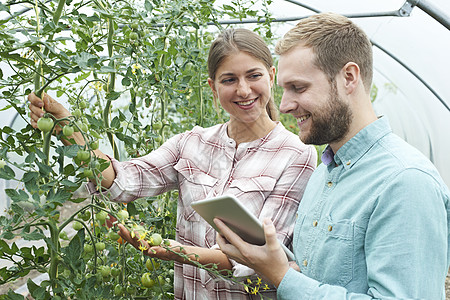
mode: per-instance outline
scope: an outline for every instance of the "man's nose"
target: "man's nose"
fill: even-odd
[[[284,91],[282,95],[281,101],[279,109],[281,113],[285,113],[285,114],[294,112],[296,107],[295,102],[291,99],[286,91]]]

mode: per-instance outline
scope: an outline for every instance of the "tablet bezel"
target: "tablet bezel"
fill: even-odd
[[[260,245],[265,245],[265,240],[264,231],[261,222],[233,195],[223,195],[215,197],[209,198],[191,203],[191,207],[218,232],[220,232],[213,221],[214,217],[221,220],[233,231],[245,241],[251,244]],[[280,242],[280,244],[285,252],[289,260],[294,260],[294,256],[288,248]]]

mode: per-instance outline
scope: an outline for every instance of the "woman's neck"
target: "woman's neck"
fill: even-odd
[[[265,136],[274,129],[277,123],[273,121],[268,117],[266,118],[262,118],[256,122],[250,123],[244,123],[234,119],[230,119],[227,130],[228,136],[233,139],[236,143],[236,148],[240,143],[250,142],[261,138]]]

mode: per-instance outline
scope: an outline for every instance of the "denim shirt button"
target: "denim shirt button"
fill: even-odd
[[[318,222],[316,219],[313,223],[313,225],[315,228],[318,224]]]
[[[303,265],[306,267],[308,265],[308,261],[306,259],[303,261]]]
[[[327,183],[328,187],[332,187],[333,183],[330,181]]]
[[[328,231],[330,231],[331,232],[333,228],[333,226],[329,225],[328,227]]]

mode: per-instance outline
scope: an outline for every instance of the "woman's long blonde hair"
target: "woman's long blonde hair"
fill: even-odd
[[[208,59],[208,66],[209,78],[215,80],[217,70],[225,58],[240,51],[247,53],[263,63],[269,71],[273,66],[273,60],[272,55],[268,47],[262,38],[255,33],[247,29],[239,28],[232,28],[224,31],[214,40],[210,47]],[[273,94],[271,93],[266,109],[269,116],[273,121],[277,121],[279,116],[278,109],[274,101]]]

